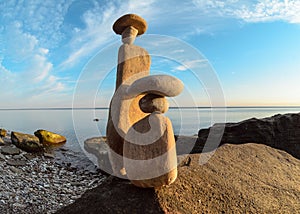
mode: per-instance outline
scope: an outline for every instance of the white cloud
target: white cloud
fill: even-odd
[[[64,37],[61,27],[63,25],[64,17],[67,11],[73,0],[63,0],[59,1],[47,0],[40,1],[32,0],[28,0],[24,1],[1,1],[0,4],[1,16],[0,21],[7,23],[11,22],[12,20],[17,21],[24,32],[31,32],[44,46],[49,47],[57,46],[61,41]]]
[[[4,13],[1,21],[3,21],[2,26],[0,29],[0,41],[6,41],[0,45],[0,90],[6,92],[1,96],[6,102],[1,103],[0,107],[27,106],[26,102],[36,96],[42,97],[43,95],[60,91],[64,88],[59,78],[54,79],[57,81],[49,81],[53,76],[53,64],[49,58],[49,49],[45,48],[45,44],[38,38],[38,34],[33,34],[33,32],[26,31],[26,27],[24,27],[25,20],[19,21],[16,15],[16,21],[14,17],[10,17],[11,13]],[[41,99],[41,103],[47,103],[48,99]],[[20,7],[15,9],[21,12]],[[34,101],[31,105],[36,105]],[[7,11],[11,10],[8,6]],[[43,87],[47,85],[48,89]],[[4,10],[2,6],[0,10]],[[33,11],[29,10],[30,14]]]
[[[184,71],[198,67],[202,66],[204,62],[205,64],[208,63],[208,60],[204,59],[202,60],[194,60],[186,61],[182,64],[184,65],[180,65],[174,68],[176,69],[173,70],[177,71],[175,70],[180,71]]]
[[[85,27],[83,29],[75,28],[73,37],[70,43],[72,50],[67,59],[61,63],[60,67],[64,68],[73,66],[80,61],[80,59],[95,53],[105,45],[113,41],[117,37],[114,37],[114,33],[112,30],[112,26],[115,20],[121,16],[127,13],[137,13],[145,18],[150,17],[150,14],[153,13],[154,9],[151,5],[156,1],[150,0],[145,2],[139,1],[113,1],[109,2],[105,5],[95,1],[93,7],[85,12],[82,16],[83,22],[85,23]]]
[[[285,21],[291,23],[300,23],[300,0],[263,0],[255,1],[245,0],[247,1],[231,0],[221,1],[215,0],[211,1],[197,0],[193,0],[194,4],[201,10],[205,11],[207,13],[222,17],[234,18],[243,20],[247,22],[255,22],[278,21]]]
[[[260,0],[256,1],[244,0],[227,0],[223,1],[217,0],[208,1],[202,0],[184,1],[166,0],[162,1],[156,0],[141,1],[131,0],[123,1],[119,0],[107,1],[93,0],[87,1],[65,0],[58,1],[48,0],[39,1],[31,0],[24,1],[0,1],[0,84],[0,90],[10,91],[6,94],[40,98],[46,95],[64,93],[69,90],[68,83],[74,80],[80,69],[93,55],[107,44],[121,38],[113,33],[111,28],[115,20],[126,13],[137,13],[147,20],[149,27],[147,32],[165,34],[183,38],[198,34],[213,33],[218,27],[223,26],[224,20],[228,19],[239,20],[246,22],[284,21],[290,23],[300,23],[300,0]],[[183,71],[194,68],[202,63],[192,59],[174,68],[178,71]],[[58,71],[70,71],[72,67],[72,74],[66,79],[58,76],[67,76],[66,72],[59,73]],[[71,11],[70,7],[76,3],[76,8]],[[180,54],[181,49],[171,51]],[[67,15],[71,16],[70,20],[66,20]],[[80,24],[72,25],[73,21]],[[81,3],[84,7],[80,8]]]

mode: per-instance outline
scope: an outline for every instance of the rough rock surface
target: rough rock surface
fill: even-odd
[[[297,158],[300,158],[300,113],[296,114],[287,114],[281,115],[279,114],[271,117],[260,119],[252,118],[241,122],[235,123],[226,123],[224,133],[221,142],[221,144],[229,143],[234,144],[239,144],[243,143],[252,142],[256,143],[263,144],[279,149],[284,150],[292,155]],[[211,128],[207,129],[203,129],[199,131],[197,143],[193,149],[192,153],[197,153],[201,152],[206,141],[208,135],[211,129],[221,125],[219,123]]]
[[[66,138],[63,136],[49,131],[43,130],[38,130],[34,132],[34,135],[39,138],[40,142],[45,145],[59,144],[64,143],[66,142]]]
[[[165,213],[297,213],[300,209],[300,161],[287,153],[264,145],[251,143],[240,145],[224,145],[218,148],[216,152],[210,160],[205,165],[199,165],[199,160],[200,154],[193,154],[186,157],[179,168],[178,178],[172,185],[158,189],[143,189],[135,187],[129,183],[129,181],[112,178],[106,180],[96,188],[86,192],[83,196],[72,204],[59,210],[57,213]]]
[[[123,152],[124,137],[130,126],[141,119],[148,115],[139,108],[139,100],[145,95],[140,95],[133,99],[123,99],[126,91],[126,87],[138,78],[149,75],[149,71],[151,62],[150,56],[146,50],[138,46],[123,44],[119,49],[117,73],[116,87],[116,91],[113,98],[110,108],[109,113],[109,117],[107,125],[107,138],[108,144],[112,150],[117,154],[109,156],[112,163],[112,168],[115,174],[119,176],[123,176],[121,172],[123,168],[123,162],[122,158]],[[114,122],[112,116],[116,118]],[[118,103],[113,103],[115,101]],[[116,126],[118,129],[117,131]]]
[[[33,135],[20,133],[18,132],[12,132],[11,135],[11,139],[13,144],[14,144],[19,148],[25,150],[23,151],[32,152],[38,152],[43,150],[43,145],[42,145],[37,137]]]

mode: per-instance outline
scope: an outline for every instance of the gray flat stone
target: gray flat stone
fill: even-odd
[[[1,148],[1,153],[5,155],[17,155],[21,153],[21,150],[20,149],[9,146],[6,146]]]
[[[153,75],[149,76],[146,76],[142,78],[138,79],[129,86],[127,90],[127,95],[130,97],[134,97],[140,94],[147,93],[145,92],[150,92],[153,94],[164,96],[172,97],[176,96],[180,94],[184,88],[182,81],[172,76],[164,75]]]
[[[7,159],[7,164],[11,166],[25,166],[26,165],[26,161],[22,160],[15,160],[9,159],[8,161]]]
[[[24,153],[24,157],[29,160],[31,160],[37,157],[36,156],[36,155],[29,153],[25,154]]]
[[[21,174],[23,171],[22,170],[17,168],[13,166],[11,166],[10,169],[13,173]]]

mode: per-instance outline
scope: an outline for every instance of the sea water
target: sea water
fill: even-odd
[[[108,116],[108,109],[30,109],[23,109],[13,110],[8,109],[4,110],[0,110],[0,128],[4,128],[10,131],[15,131],[32,134],[39,129],[44,129],[58,133],[67,137],[67,142],[63,147],[76,151],[81,151],[85,139],[98,136],[105,136],[106,125]],[[169,109],[166,116],[170,118],[172,122],[174,131],[175,134],[192,136],[190,135],[196,135],[200,129],[209,127],[215,123],[222,122],[236,122],[254,117],[259,118],[268,117],[276,114],[295,113],[300,113],[300,107],[247,107],[239,108],[235,107],[233,108],[193,108]]]

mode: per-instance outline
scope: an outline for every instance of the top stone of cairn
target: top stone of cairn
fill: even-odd
[[[122,34],[126,28],[130,27],[134,27],[138,32],[137,35],[141,35],[144,34],[147,29],[147,24],[145,20],[141,17],[135,14],[127,14],[117,19],[113,25],[113,29],[116,34],[118,34],[122,35]]]

